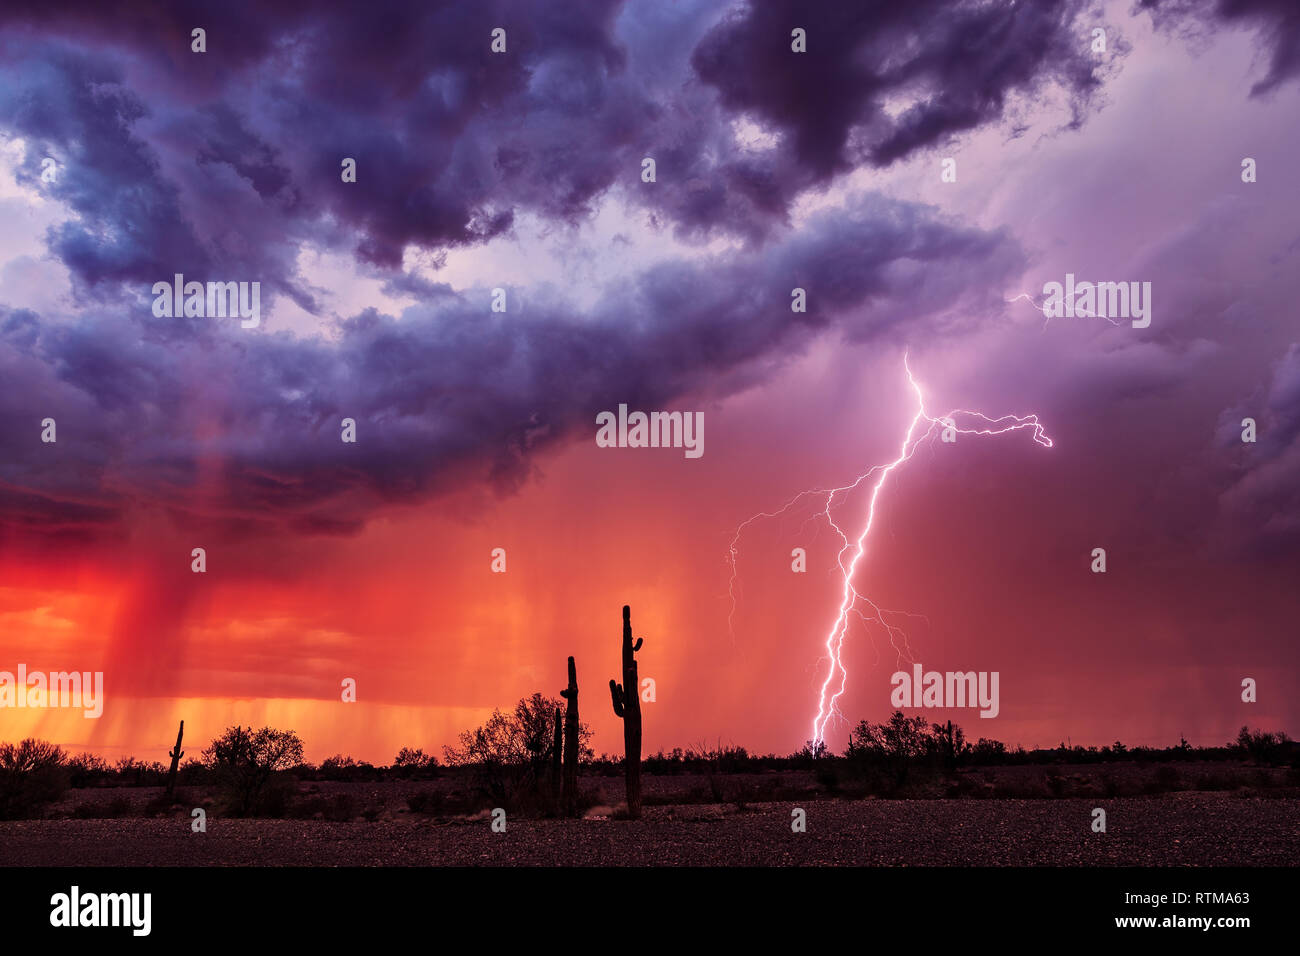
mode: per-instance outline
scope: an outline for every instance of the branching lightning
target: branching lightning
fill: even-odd
[[[905,433],[897,456],[890,463],[874,466],[845,486],[803,491],[774,511],[757,513],[740,524],[732,537],[729,554],[731,566],[729,626],[734,634],[736,599],[738,541],[745,528],[758,519],[780,517],[808,498],[820,502],[820,508],[809,520],[823,518],[842,541],[836,560],[842,577],[842,596],[837,616],[826,635],[827,673],[820,690],[817,713],[812,723],[812,746],[822,745],[830,719],[840,715],[836,704],[847,687],[848,673],[841,653],[852,615],[883,629],[900,660],[912,660],[906,632],[895,621],[907,613],[883,608],[859,591],[853,582],[874,524],[877,503],[890,475],[913,456],[921,445],[948,430],[958,434],[988,436],[1030,428],[1034,442],[1049,448],[1053,445],[1036,416],[1004,415],[993,420],[979,411],[955,409],[938,418],[927,413],[923,393],[904,354],[904,369],[915,396],[917,409]],[[842,497],[875,479],[870,488],[865,520],[856,538],[852,540],[831,514],[837,495]]]
[[[1018,301],[1025,300],[1045,317],[1044,327],[1045,330],[1053,316],[1048,309],[1036,302],[1033,296],[1026,293],[1020,293],[1009,299],[1003,299],[1008,304],[1013,304]],[[1098,317],[1097,313],[1084,311],[1075,313],[1080,317],[1087,318]],[[1122,324],[1116,319],[1105,316],[1100,316],[1115,326]]]

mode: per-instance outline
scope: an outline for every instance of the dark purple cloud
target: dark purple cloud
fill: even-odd
[[[1187,31],[1194,34],[1209,32],[1219,25],[1242,27],[1255,31],[1261,47],[1269,54],[1266,75],[1253,86],[1252,95],[1261,95],[1271,92],[1300,73],[1300,5],[1293,0],[1136,0],[1135,9],[1150,12],[1158,28]]]
[[[394,270],[408,244],[432,250],[483,242],[508,231],[521,210],[568,223],[588,215],[594,201],[617,186],[690,236],[725,232],[756,239],[781,223],[798,193],[864,161],[885,164],[1002,117],[1008,98],[1059,82],[1081,111],[1098,84],[1097,65],[1074,21],[1084,3],[1007,7],[966,2],[885,4],[859,15],[848,5],[738,7],[710,29],[725,7],[701,2],[667,15],[615,3],[547,4],[500,1],[480,4],[135,5],[115,13],[99,4],[7,5],[0,15],[6,61],[0,123],[30,141],[25,174],[35,178],[43,155],[67,157],[65,176],[55,193],[85,220],[57,228],[50,245],[88,288],[103,296],[108,282],[150,282],[177,260],[232,275],[256,267],[264,282],[311,312],[315,303],[293,277],[295,251],[303,241],[353,252],[360,260]],[[731,121],[749,114],[788,134],[774,150],[758,153],[736,143]],[[789,52],[790,21],[809,29],[813,50],[802,57]],[[656,158],[660,181],[646,189],[638,180],[643,156]],[[497,25],[507,29],[508,53],[492,54],[488,35]],[[900,95],[914,100],[900,116],[887,118],[884,101]],[[358,161],[358,183],[339,182],[343,157]],[[189,31],[207,29],[207,53],[190,53]]]
[[[91,308],[73,323],[43,324],[30,310],[0,314],[0,356],[13,387],[0,396],[0,419],[28,425],[0,432],[0,511],[8,516],[48,514],[37,489],[56,489],[102,510],[148,502],[202,517],[324,530],[354,529],[380,504],[417,500],[470,477],[510,489],[529,475],[535,450],[593,427],[596,413],[626,402],[636,407],[663,408],[690,394],[699,402],[753,381],[773,360],[799,354],[814,332],[835,325],[849,338],[879,340],[915,334],[957,308],[988,309],[1005,280],[1024,266],[1018,247],[1006,235],[959,227],[927,207],[870,196],[814,218],[802,230],[761,250],[664,263],[643,272],[585,312],[562,300],[531,300],[526,316],[490,313],[487,289],[443,296],[393,317],[370,309],[344,322],[337,342],[241,330],[236,321],[187,319],[186,334],[166,334],[178,320],[154,318],[143,299],[122,318]],[[47,414],[59,421],[60,444],[41,446],[36,423]],[[357,420],[359,444],[340,442],[340,420]],[[791,288],[808,289],[808,313],[791,312]]]
[[[1045,83],[1058,83],[1072,99],[1076,124],[1081,121],[1088,101],[1100,87],[1106,59],[1092,54],[1082,15],[1096,8],[1086,1],[1012,4],[913,0],[869,4],[782,2],[755,3],[721,22],[697,47],[692,61],[702,80],[716,88],[728,109],[756,114],[789,136],[796,165],[817,183],[864,162],[881,167],[1003,117],[1012,94],[1036,94]],[[791,52],[791,30],[797,27],[806,30],[808,53]],[[887,108],[891,99],[903,99],[908,104],[893,116]]]
[[[931,0],[870,5],[544,4],[497,0],[480,4],[46,5],[9,2],[0,11],[0,128],[27,141],[20,179],[35,186],[46,154],[64,162],[58,182],[41,186],[77,214],[48,232],[49,251],[69,268],[86,309],[70,319],[42,316],[13,302],[1,310],[0,513],[11,523],[45,523],[62,513],[80,530],[148,501],[190,518],[344,532],[387,503],[416,500],[473,475],[509,489],[530,474],[533,450],[591,426],[596,412],[623,402],[653,407],[742,386],[828,328],[858,342],[896,338],[949,319],[959,303],[987,315],[1024,261],[1011,237],[961,226],[917,205],[869,197],[790,229],[792,201],[855,167],[889,165],[986,125],[1016,119],[1008,105],[1059,87],[1081,123],[1111,60],[1090,53],[1091,3],[1002,4]],[[579,221],[614,190],[689,240],[723,234],[748,240],[738,251],[645,269],[589,310],[530,289],[528,321],[488,313],[485,290],[456,290],[400,269],[404,250],[416,245],[430,257],[507,234],[520,212],[561,224]],[[264,313],[283,294],[311,313],[318,305],[295,265],[305,246],[347,252],[389,291],[415,295],[420,303],[397,318],[369,309],[343,323],[337,340],[296,338],[207,319],[154,319],[145,294],[154,281],[171,278],[261,281]],[[738,143],[733,126],[745,119],[777,134],[770,148]],[[339,441],[338,419],[356,418],[365,454]],[[35,424],[48,415],[60,421],[59,445],[41,446]],[[808,288],[810,312],[790,313],[790,288]],[[641,157],[657,158],[658,183],[639,182]],[[190,53],[190,28],[206,28],[208,53]],[[808,54],[790,52],[792,27],[808,30]],[[508,54],[490,53],[489,32],[507,29]],[[358,183],[340,182],[342,157],[358,160]]]
[[[1232,548],[1267,554],[1294,554],[1300,546],[1300,344],[1294,343],[1275,364],[1270,378],[1253,394],[1221,415],[1218,432],[1219,444],[1232,454],[1233,471],[1219,500],[1225,544]],[[1255,419],[1257,432],[1255,443],[1242,443],[1243,419]]]

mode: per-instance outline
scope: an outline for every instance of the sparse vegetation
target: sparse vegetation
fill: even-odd
[[[293,731],[282,731],[267,727],[256,730],[237,726],[229,728],[203,752],[205,762],[214,773],[218,785],[228,798],[228,812],[239,817],[259,812],[273,816],[281,815],[285,797],[280,788],[272,786],[278,774],[302,761],[304,745]]]
[[[177,783],[189,789],[167,798],[168,766],[127,756],[110,763],[94,753],[68,757],[56,746],[35,739],[0,746],[0,818],[29,818],[47,815],[90,819],[177,814],[178,808],[203,805],[216,814],[349,821],[403,812],[444,818],[470,816],[492,806],[505,806],[516,816],[550,816],[563,812],[554,766],[557,701],[535,694],[521,700],[510,714],[495,712],[486,724],[460,735],[459,746],[446,749],[446,766],[419,748],[402,747],[390,766],[377,766],[339,753],[315,765],[302,762],[302,742],[288,730],[230,728],[204,752],[203,762],[191,759],[178,766]],[[1236,740],[1222,747],[1192,747],[1184,740],[1169,748],[1128,747],[1119,742],[1102,747],[1065,746],[1030,751],[982,737],[972,746],[956,724],[933,724],[897,713],[882,723],[861,722],[852,732],[842,756],[809,746],[787,756],[751,754],[743,747],[716,741],[649,755],[642,762],[645,807],[712,805],[730,812],[787,799],[891,797],[909,799],[1063,799],[1085,797],[1156,797],[1183,790],[1287,798],[1300,795],[1295,743],[1284,734],[1243,728]],[[589,727],[580,727],[581,775],[572,813],[617,799],[598,778],[623,776],[623,758],[592,754]],[[337,790],[337,786],[367,785],[365,793]],[[133,798],[130,790],[155,790]]]
[[[70,775],[66,765],[66,756],[58,746],[28,737],[17,744],[0,744],[0,819],[20,819],[39,813],[44,806],[59,798],[67,787]]]
[[[535,693],[529,697],[521,699],[511,714],[495,711],[485,724],[460,735],[459,746],[443,748],[446,761],[450,767],[468,768],[477,791],[500,806],[517,810],[538,810],[547,798],[554,807],[554,793],[543,793],[555,755],[554,714],[563,706],[558,700]],[[580,754],[589,754],[590,729],[582,724],[578,734]]]

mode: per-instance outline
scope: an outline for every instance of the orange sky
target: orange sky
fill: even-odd
[[[734,640],[728,633],[728,543],[739,520],[782,503],[801,488],[838,483],[894,452],[905,406],[893,355],[856,378],[822,350],[776,378],[772,386],[706,409],[711,443],[698,461],[671,450],[600,449],[583,441],[542,460],[539,474],[513,497],[463,493],[383,515],[357,536],[228,539],[178,532],[157,515],[141,515],[125,540],[51,552],[5,550],[0,605],[5,668],[104,670],[107,702],[99,721],[57,709],[6,711],[1,738],[36,734],[75,748],[161,760],[182,717],[192,757],[228,724],[267,723],[299,731],[311,761],[340,752],[384,764],[404,745],[436,752],[490,712],[536,690],[557,696],[568,654],[577,655],[582,710],[598,751],[621,752],[621,726],[612,713],[606,684],[618,666],[621,604],[631,604],[643,676],[656,679],[657,701],[646,705],[646,750],[723,742],[787,754],[807,739],[823,672],[819,648],[838,601],[833,535],[800,517],[755,523],[740,540],[740,587]],[[1027,746],[1074,742],[1221,743],[1242,723],[1284,728],[1286,714],[1275,691],[1286,678],[1279,664],[1215,633],[1236,615],[1230,603],[1201,589],[1196,607],[1179,611],[1169,597],[1188,591],[1173,556],[1155,548],[1127,557],[1121,529],[1096,530],[1088,516],[1093,506],[1116,507],[1121,483],[1079,490],[1073,477],[1086,436],[1057,433],[1058,448],[1047,452],[1018,435],[918,455],[882,500],[878,530],[858,583],[885,606],[926,615],[909,624],[914,657],[928,668],[1001,672],[1001,715],[992,721],[965,712],[926,712],[963,723],[970,737],[988,736]],[[845,650],[852,677],[842,710],[853,719],[885,717],[896,656],[881,635],[856,627]],[[1086,555],[1100,532],[1110,537],[1115,568],[1105,577],[1087,573]],[[1240,673],[1268,688],[1255,707],[1235,701]],[[800,431],[795,424],[837,414],[842,428]],[[189,572],[189,549],[208,547],[208,573]],[[808,548],[809,573],[790,573],[790,548]],[[489,571],[494,547],[507,548],[507,573]],[[340,701],[340,681],[357,680],[358,703]],[[771,459],[771,431],[795,436]],[[827,735],[839,750],[848,728],[839,725]],[[1039,487],[1041,498],[1008,489]]]

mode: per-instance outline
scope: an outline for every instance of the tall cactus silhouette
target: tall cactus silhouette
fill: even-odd
[[[640,637],[633,642],[629,606],[623,606],[622,662],[623,682],[620,686],[616,680],[610,679],[610,690],[615,714],[624,720],[625,760],[625,773],[629,819],[639,819],[641,812],[641,787],[640,776],[642,725],[639,691],[638,666],[633,654],[641,649],[643,641]]]
[[[554,728],[551,755],[552,762],[551,771],[551,786],[554,791],[558,791],[562,772],[562,719],[560,707],[556,707],[554,713]]]
[[[562,803],[565,815],[573,815],[576,809],[577,797],[577,774],[579,755],[579,729],[578,692],[575,659],[572,655],[568,659],[568,686],[559,693],[567,702],[564,724],[563,775]]]
[[[183,757],[182,744],[184,724],[182,719],[178,732],[175,747],[169,754],[171,761],[165,795],[169,798],[173,796],[179,761]]]

